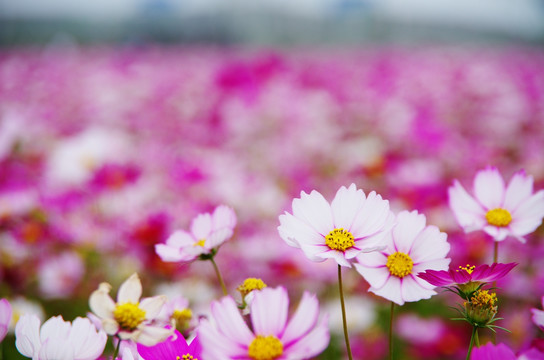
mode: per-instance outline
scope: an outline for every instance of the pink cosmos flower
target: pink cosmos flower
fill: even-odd
[[[155,245],[155,251],[162,260],[166,262],[191,262],[200,256],[213,255],[217,248],[231,237],[237,220],[234,211],[229,207],[222,205],[215,208],[213,214],[207,213],[200,214],[191,222],[191,233],[181,230],[175,232],[166,240],[166,244],[159,244]]]
[[[15,331],[16,335],[16,346],[19,352],[23,355],[34,359],[45,360],[93,360],[98,358],[103,352],[107,339],[106,333],[101,330],[99,332],[89,319],[77,317],[72,323],[63,320],[61,316],[52,317],[48,320],[40,327],[40,319],[35,315],[31,314],[22,316],[17,323]]]
[[[534,308],[532,310],[531,308],[532,314],[533,314],[532,319],[535,325],[536,325],[543,330],[544,330],[544,311]],[[541,300],[542,304],[543,309],[544,307],[544,295]]]
[[[434,270],[427,270],[416,275],[431,284],[437,286],[448,286],[458,284],[465,284],[471,282],[488,283],[502,278],[508,274],[518,263],[510,263],[506,264],[498,263],[494,263],[490,266],[486,264],[477,267],[468,265],[465,267],[459,266],[459,269],[447,270],[442,270],[438,271]]]
[[[447,234],[440,232],[436,226],[426,226],[426,217],[416,211],[403,211],[397,215],[397,223],[385,238],[386,249],[378,252],[360,254],[357,258],[356,269],[372,287],[368,290],[376,294],[396,303],[402,305],[406,302],[411,302],[429,298],[436,293],[433,285],[415,276],[426,269],[441,270],[447,269],[450,261],[446,256],[451,246],[447,243]]]
[[[544,216],[544,189],[533,194],[533,177],[525,174],[523,170],[514,174],[507,186],[496,168],[489,167],[476,173],[473,187],[474,197],[470,196],[456,179],[449,189],[449,203],[460,226],[467,232],[482,230],[493,237],[495,241],[502,241],[508,236],[513,236],[524,244],[525,240],[524,236],[534,231],[541,223]]]
[[[5,299],[0,299],[0,343],[2,342],[6,335],[8,331],[9,326],[12,316],[12,309],[10,303]]]
[[[535,348],[531,348],[521,353],[516,356],[513,350],[506,345],[502,343],[495,345],[492,343],[488,343],[484,345],[479,347],[475,347],[472,351],[470,360],[540,360],[544,360],[544,353],[542,353]]]
[[[201,358],[202,349],[197,336],[188,344],[182,334],[176,330],[174,335],[169,338],[165,341],[151,347],[144,346],[139,344],[137,347],[139,355],[145,360],[170,359],[197,360]]]
[[[309,359],[321,353],[328,345],[330,337],[327,324],[328,318],[323,318],[318,324],[319,308],[318,300],[315,295],[305,292],[299,306],[291,320],[287,321],[289,302],[287,291],[283,287],[273,288],[267,287],[256,293],[251,306],[250,314],[253,331],[246,324],[233,298],[229,296],[212,303],[212,319],[203,319],[198,329],[198,336],[203,348],[203,358],[210,360],[244,359],[249,360]]]
[[[292,204],[293,214],[287,212],[279,217],[280,225],[278,229],[280,235],[287,244],[293,247],[300,248],[310,260],[320,262],[332,257],[340,266],[351,267],[350,261],[362,252],[372,251],[377,249],[385,233],[393,224],[394,217],[389,208],[389,202],[373,191],[367,197],[363,191],[356,188],[354,183],[348,188],[342,186],[337,192],[333,201],[329,204],[321,194],[315,190],[308,194],[301,192],[301,197],[293,200]]]

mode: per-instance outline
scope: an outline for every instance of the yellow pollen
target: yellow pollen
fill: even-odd
[[[175,309],[172,315],[172,319],[173,317],[179,325],[183,325],[192,318],[192,312],[190,309],[186,308],[185,309],[179,310]]]
[[[390,255],[389,254],[386,265],[389,270],[390,274],[397,277],[402,278],[410,274],[411,274],[413,266],[413,262],[409,255],[401,252],[396,252]]]
[[[197,360],[199,359],[192,356],[193,355],[186,353],[188,354],[183,355],[180,357],[181,356],[176,356],[176,360]]]
[[[242,295],[244,297],[252,291],[255,290],[260,290],[268,286],[259,278],[248,278],[244,280],[244,281],[237,289]]]
[[[336,228],[329,233],[325,238],[325,242],[328,247],[333,250],[338,250],[344,252],[355,245],[353,235],[348,231],[341,228]]]
[[[480,290],[475,293],[475,294],[471,299],[470,301],[472,305],[477,307],[484,308],[493,308],[495,305],[497,301],[497,297],[495,293],[489,293],[488,290]]]
[[[249,346],[248,353],[249,357],[254,360],[273,360],[279,357],[283,354],[283,345],[281,341],[274,335],[264,336],[258,335],[251,343]]]
[[[510,212],[508,210],[500,208],[496,208],[488,211],[485,216],[486,219],[489,224],[494,226],[503,227],[507,226],[511,223],[512,219]]]
[[[467,264],[465,267],[461,266],[460,265],[458,270],[455,271],[465,270],[468,274],[472,274],[473,270],[474,272],[475,266],[473,265]]]
[[[204,247],[205,243],[206,240],[204,239],[200,239],[200,240],[194,243],[193,246],[199,246]]]
[[[115,309],[113,313],[115,321],[118,323],[121,329],[131,331],[135,330],[139,324],[140,324],[144,321],[146,313],[138,305],[140,304],[136,303],[136,304],[128,302],[129,303],[117,304]]]

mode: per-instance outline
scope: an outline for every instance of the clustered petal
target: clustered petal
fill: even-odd
[[[510,263],[506,264],[498,263],[494,263],[490,266],[486,264],[475,267],[470,273],[465,267],[459,267],[458,269],[442,270],[438,271],[429,269],[417,275],[434,286],[448,286],[458,284],[465,284],[471,282],[477,282],[486,283],[495,281],[500,279],[507,275],[518,263]]]

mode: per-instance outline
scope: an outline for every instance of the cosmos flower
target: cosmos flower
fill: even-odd
[[[5,299],[0,299],[0,344],[8,332],[8,330],[12,315],[12,309],[10,303]]]
[[[156,244],[155,250],[159,257],[166,262],[190,262],[196,259],[200,256],[214,256],[217,248],[231,237],[237,221],[235,212],[229,207],[222,205],[215,208],[213,214],[207,213],[200,214],[191,222],[191,233],[181,230],[176,231],[166,240],[166,244]]]
[[[229,296],[212,303],[211,320],[203,319],[198,329],[198,336],[203,348],[203,358],[210,360],[249,359],[247,360],[308,359],[320,354],[329,344],[329,332],[327,322],[327,316],[318,323],[319,311],[319,305],[316,296],[305,292],[299,305],[291,320],[287,321],[289,302],[287,291],[283,287],[273,288],[268,287],[256,292],[251,307],[251,316],[252,331],[245,322],[233,298]]]
[[[144,346],[140,344],[137,346],[138,352],[144,360],[167,359],[192,360],[197,360],[201,359],[202,348],[197,337],[196,337],[188,344],[182,334],[176,330],[173,336],[172,336],[165,341],[151,347]]]
[[[539,327],[540,329],[544,330],[544,311],[534,308],[532,309],[531,310],[533,315],[532,317],[533,323]],[[541,300],[543,308],[544,308],[544,295]]]
[[[415,276],[420,272],[427,269],[440,270],[447,269],[450,261],[446,256],[451,246],[447,243],[447,235],[439,231],[437,227],[431,225],[427,226],[425,216],[414,211],[403,211],[398,214],[396,224],[385,238],[386,249],[378,252],[360,254],[357,258],[356,269],[371,286],[369,290],[376,294],[396,303],[402,305],[406,302],[411,302],[429,298],[436,293],[433,285]]]
[[[35,315],[32,314],[28,315],[23,315],[19,320],[16,326],[16,346],[19,352],[23,355],[34,359],[45,360],[93,360],[97,358],[102,354],[107,340],[107,334],[103,331],[98,331],[89,319],[77,317],[72,323],[63,320],[61,316],[52,317],[48,320],[40,327],[40,319]]]
[[[117,302],[114,302],[109,295],[111,289],[111,285],[107,283],[101,283],[98,289],[93,292],[90,297],[89,302],[90,307],[94,314],[101,319],[102,326],[106,333],[110,335],[117,335],[123,340],[129,339],[147,346],[151,346],[166,339],[172,334],[172,330],[164,328],[164,323],[154,323],[162,307],[167,300],[165,296],[158,296],[140,299],[142,292],[142,288],[140,280],[137,274],[133,274],[120,286],[117,297]]]
[[[293,200],[292,204],[293,214],[287,212],[279,217],[280,225],[278,229],[280,235],[287,244],[293,247],[300,248],[310,260],[320,262],[332,257],[340,266],[351,267],[350,261],[362,252],[377,250],[385,232],[393,225],[394,216],[389,209],[389,202],[373,191],[367,196],[353,184],[348,188],[343,186],[337,192],[333,201],[329,204],[321,194],[315,190],[308,194],[301,192],[301,197]]]
[[[474,197],[470,196],[456,179],[449,189],[449,203],[460,226],[467,232],[482,230],[491,236],[496,241],[502,241],[508,236],[514,237],[523,243],[527,240],[523,237],[534,231],[541,223],[544,216],[544,189],[533,194],[533,178],[520,171],[513,176],[507,186],[496,168],[489,167],[476,173],[473,187]]]

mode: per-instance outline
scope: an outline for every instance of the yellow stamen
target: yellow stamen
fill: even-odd
[[[465,267],[461,266],[460,265],[458,270],[455,271],[465,270],[468,274],[472,274],[473,270],[474,272],[475,266],[473,265],[467,264]]]
[[[194,357],[190,354],[184,354],[186,355],[182,355],[182,357],[178,356],[176,356],[176,360],[198,360],[198,359]]]
[[[326,237],[325,243],[330,249],[334,250],[338,250],[344,252],[355,245],[353,235],[348,231],[341,228],[336,228],[329,233]]]
[[[184,327],[187,321],[189,321],[192,317],[192,312],[190,309],[186,308],[185,309],[179,310],[178,309],[174,310],[173,315],[172,313],[172,318],[175,319],[178,325]]]
[[[135,304],[128,302],[129,303],[117,304],[115,309],[113,313],[115,321],[118,323],[121,329],[131,331],[135,330],[144,320],[146,315],[145,311],[140,308],[138,303]]]
[[[248,278],[244,280],[244,282],[236,289],[241,293],[242,297],[244,297],[252,291],[255,290],[260,290],[268,286],[259,278]]]
[[[386,265],[392,275],[397,277],[402,278],[410,274],[411,274],[413,266],[413,262],[409,255],[401,252],[396,252],[390,255],[389,254]]]
[[[205,243],[206,240],[204,239],[200,239],[200,240],[194,243],[193,246],[199,246],[204,247]]]
[[[509,225],[511,223],[512,219],[510,212],[508,210],[500,208],[496,208],[488,211],[485,216],[486,219],[489,224],[492,225],[500,227],[505,227]]]
[[[258,335],[251,343],[249,346],[248,353],[249,357],[254,360],[273,360],[279,357],[283,354],[283,345],[281,341],[274,335],[264,336]]]

